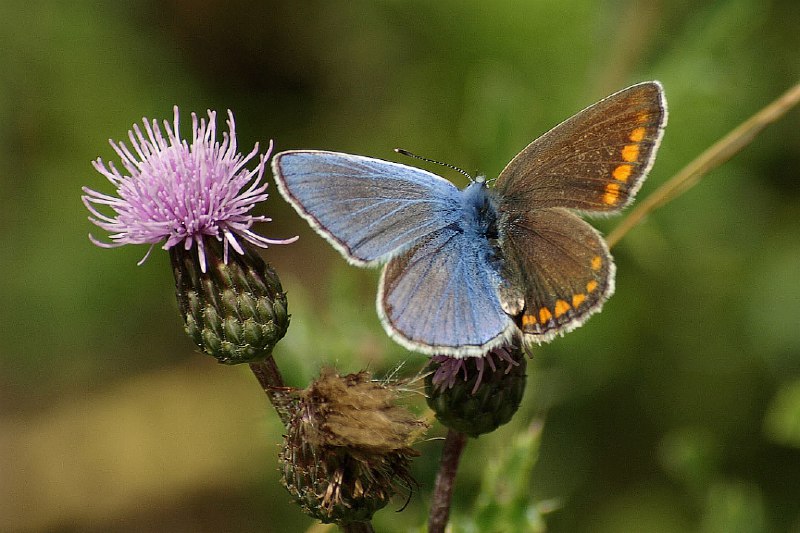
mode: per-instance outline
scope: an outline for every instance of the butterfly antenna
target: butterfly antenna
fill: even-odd
[[[451,169],[456,171],[465,176],[472,182],[474,181],[473,177],[468,173],[460,168],[450,164],[427,158],[419,156],[408,151],[400,148],[396,148],[393,150],[397,153],[420,160],[440,165]]]

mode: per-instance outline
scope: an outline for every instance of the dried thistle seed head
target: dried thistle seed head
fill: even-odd
[[[410,446],[422,437],[427,425],[405,409],[396,405],[399,395],[398,389],[390,384],[372,381],[368,372],[340,376],[330,369],[323,371],[318,379],[299,394],[281,454],[283,484],[307,514],[324,522],[353,522],[369,520],[376,511],[384,507],[397,491],[414,483],[409,471],[410,458],[419,454]]]
[[[522,348],[510,345],[495,349],[482,358],[453,358],[445,356],[434,356],[428,365],[425,385],[427,402],[439,421],[445,426],[473,437],[490,432],[510,421],[520,404],[526,386],[526,360]]]
[[[171,247],[170,254],[176,285],[176,294],[187,334],[200,349],[225,364],[234,364],[261,361],[267,358],[276,344],[286,333],[289,323],[287,300],[276,272],[248,246],[244,246],[241,254],[234,254],[225,261],[223,245],[212,238],[205,248],[206,268],[195,253],[182,247]]]

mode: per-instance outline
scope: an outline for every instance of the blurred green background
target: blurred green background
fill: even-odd
[[[181,330],[167,254],[157,251],[139,268],[146,246],[104,250],[89,244],[87,232],[105,237],[89,223],[79,197],[82,184],[110,193],[113,189],[89,164],[96,157],[115,160],[107,138],[122,139],[140,117],[171,118],[174,103],[184,112],[232,109],[243,149],[274,138],[278,149],[311,148],[338,150],[408,162],[390,151],[397,146],[491,176],[534,137],[599,98],[640,80],[662,80],[671,114],[657,163],[639,195],[644,198],[696,155],[800,79],[800,4],[796,0],[526,1],[194,1],[3,0],[0,11],[0,296],[0,531],[234,531],[285,532],[313,528],[278,483],[276,457],[282,428],[247,369],[224,367],[195,352]],[[654,214],[616,246],[617,293],[585,327],[534,351],[524,405],[512,423],[469,444],[457,485],[454,518],[461,525],[471,521],[486,459],[502,460],[511,440],[535,419],[544,419],[538,461],[532,472],[509,470],[504,476],[526,475],[530,502],[556,499],[559,508],[545,517],[549,532],[800,532],[800,113],[796,109],[690,192]],[[275,356],[292,385],[304,386],[325,363],[345,373],[367,368],[382,376],[404,364],[399,375],[414,376],[426,358],[403,351],[386,338],[373,311],[378,272],[351,268],[274,194],[260,209],[276,220],[257,229],[274,239],[299,234],[298,244],[264,251],[288,289],[293,324]],[[376,531],[409,531],[423,523],[441,442],[423,442],[413,468],[419,485],[402,514],[403,498],[376,515]],[[463,186],[462,176],[427,165]],[[595,222],[606,233],[620,218]]]

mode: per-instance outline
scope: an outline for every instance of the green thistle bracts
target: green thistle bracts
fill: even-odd
[[[205,252],[208,263],[207,272],[202,272],[195,249],[185,250],[181,245],[171,248],[170,253],[176,285],[176,294],[187,334],[200,349],[225,364],[236,364],[262,361],[270,356],[275,345],[286,333],[289,323],[288,304],[276,272],[248,247],[244,247],[245,254],[230,253],[227,264],[223,261],[222,245],[214,238],[206,240]]]
[[[463,366],[451,386],[433,383],[435,372],[443,364],[449,364],[453,361],[440,361],[435,358],[428,365],[425,383],[426,399],[429,406],[435,413],[436,417],[444,426],[472,437],[491,432],[510,421],[517,410],[524,394],[526,383],[526,359],[520,348],[515,348],[510,354],[516,365],[501,360],[495,364],[495,369],[483,358],[468,358],[460,361]],[[483,372],[480,371],[479,365],[484,365]],[[462,378],[466,368],[466,379]]]

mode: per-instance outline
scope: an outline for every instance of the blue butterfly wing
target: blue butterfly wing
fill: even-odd
[[[286,151],[274,156],[272,166],[279,191],[309,223],[353,264],[364,266],[385,262],[413,244],[418,239],[456,222],[462,215],[458,189],[448,181],[427,171],[378,159],[326,151]]]
[[[482,356],[488,351],[510,339],[516,331],[515,323],[503,312],[498,294],[499,273],[489,258],[491,254],[488,241],[477,238],[471,228],[456,223],[426,236],[404,253],[394,258],[386,265],[381,278],[378,297],[378,312],[385,327],[392,337],[407,348],[424,353],[448,355],[455,357]]]

